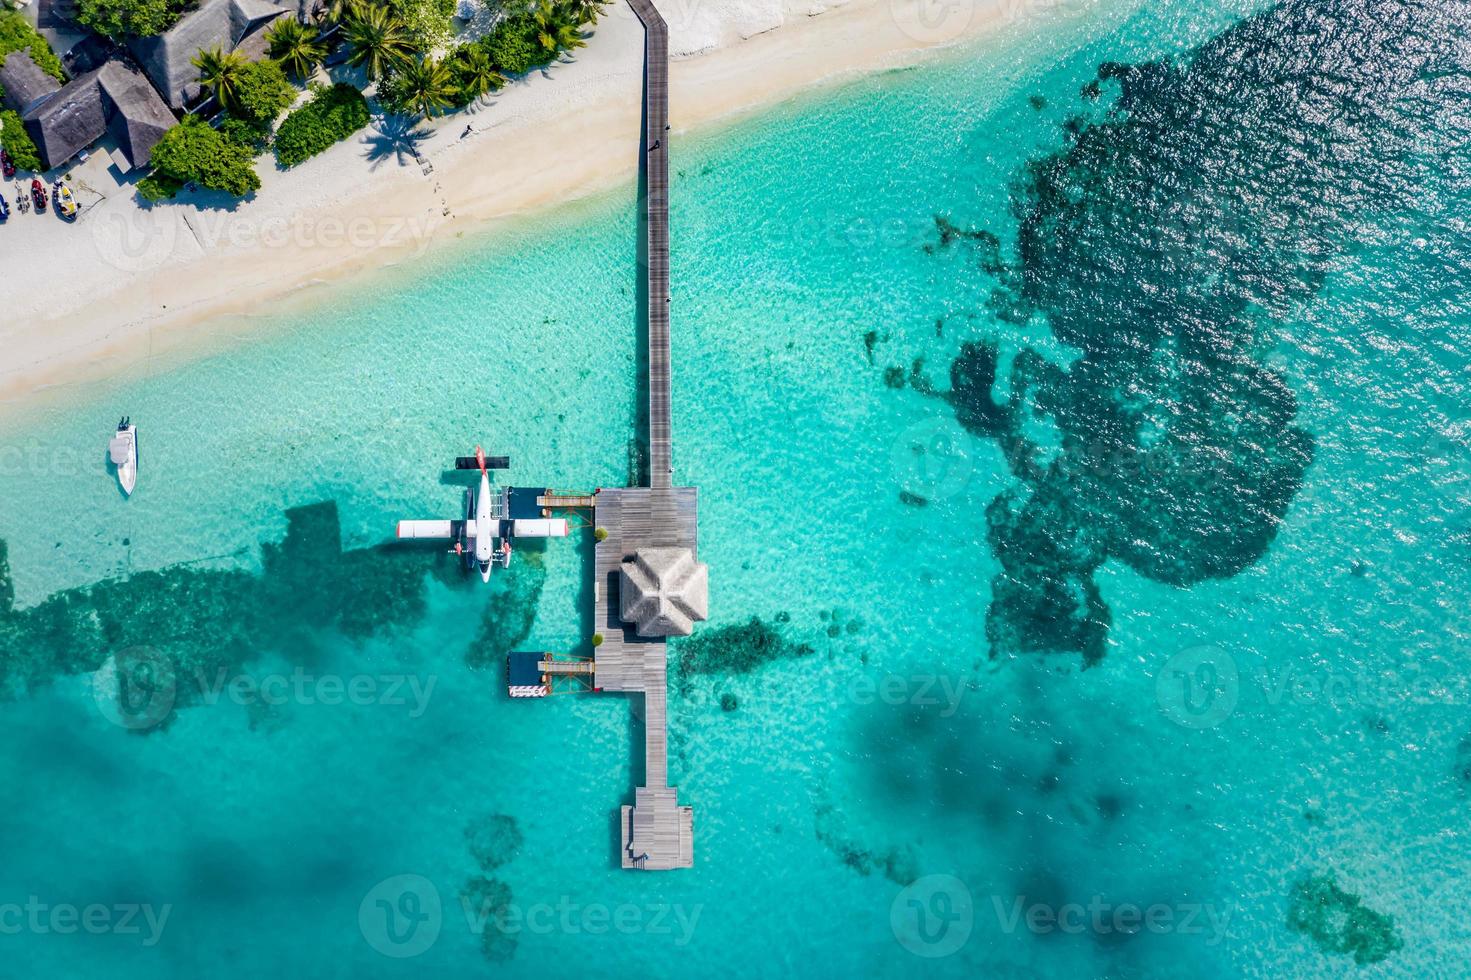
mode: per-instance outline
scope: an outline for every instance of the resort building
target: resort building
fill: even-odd
[[[0,66],[0,79],[6,105],[19,113],[48,170],[60,167],[110,133],[118,146],[113,161],[123,171],[147,165],[154,145],[177,121],[144,76],[116,57],[63,86],[39,68],[26,52],[12,52]]]
[[[202,4],[185,15],[162,35],[136,39],[129,46],[131,52],[173,110],[182,110],[200,101],[199,69],[191,62],[199,53],[217,48],[225,52],[237,52],[252,61],[261,60],[267,53],[266,28],[282,16],[296,16],[300,8],[295,4],[288,8],[266,0],[205,0]]]

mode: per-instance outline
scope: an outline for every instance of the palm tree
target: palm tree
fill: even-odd
[[[366,5],[364,0],[324,0],[320,9],[320,18],[323,22],[334,25],[344,23],[363,11]]]
[[[592,25],[612,0],[564,0],[566,6],[579,25]]]
[[[267,34],[270,56],[281,63],[288,72],[302,80],[308,78],[325,56],[326,48],[319,40],[319,33],[316,27],[301,24],[295,17],[284,17],[278,19]]]
[[[397,71],[397,86],[403,105],[413,110],[418,117],[432,117],[451,104],[455,91],[455,85],[449,70],[441,61],[430,58],[412,60]]]
[[[210,90],[221,106],[228,109],[235,105],[243,71],[248,63],[247,59],[235,52],[226,53],[218,46],[210,50],[201,51],[191,59],[191,63],[200,71],[200,81],[202,86]]]
[[[460,49],[455,58],[454,74],[456,83],[469,101],[478,98],[490,92],[497,91],[507,83],[507,79],[499,72],[486,51],[478,45],[470,45]]]
[[[345,24],[345,36],[350,49],[348,64],[364,66],[369,79],[378,80],[391,67],[408,63],[412,60],[413,48],[400,22],[385,7],[373,6],[352,12]]]
[[[585,45],[577,17],[570,8],[552,0],[539,0],[531,13],[537,26],[537,38],[545,54],[554,56],[561,51],[579,48]]]

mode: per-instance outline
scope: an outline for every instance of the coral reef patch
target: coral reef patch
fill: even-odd
[[[1358,966],[1379,963],[1403,947],[1403,942],[1396,932],[1392,917],[1365,907],[1360,898],[1341,889],[1331,875],[1313,875],[1295,884],[1290,897],[1287,924],[1292,931],[1307,935],[1323,952],[1351,955]]]

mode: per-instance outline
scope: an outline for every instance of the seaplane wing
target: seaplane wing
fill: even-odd
[[[401,539],[450,539],[474,535],[474,526],[458,520],[404,520],[397,523],[397,537]]]
[[[509,468],[509,458],[504,456],[487,456],[478,445],[474,456],[456,457],[457,470],[480,470],[479,486],[468,494],[464,520],[405,520],[397,523],[397,538],[405,539],[453,540],[453,552],[463,557],[467,566],[477,569],[483,580],[489,581],[493,565],[507,566],[511,557],[513,538],[567,537],[568,525],[566,519],[550,518],[547,511],[533,508],[529,513],[518,507],[513,514],[510,489],[492,490],[489,470]],[[537,491],[528,490],[517,500],[528,499],[535,500]]]

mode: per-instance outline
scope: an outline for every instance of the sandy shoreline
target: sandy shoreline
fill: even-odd
[[[642,31],[626,5],[615,5],[576,60],[506,89],[492,104],[439,121],[413,155],[382,152],[389,142],[372,130],[284,174],[262,160],[262,189],[256,198],[227,210],[204,197],[143,210],[125,189],[113,188],[73,226],[34,215],[13,217],[3,239],[7,279],[36,286],[11,290],[0,332],[0,406],[15,407],[52,391],[118,373],[141,359],[196,339],[207,321],[241,322],[237,314],[261,313],[314,284],[344,279],[361,270],[391,265],[504,219],[596,193],[631,178],[637,168]],[[675,51],[685,53],[672,67],[672,115],[676,133],[785,101],[806,89],[853,75],[891,69],[1010,22],[1015,7],[933,7],[911,0],[853,0],[830,9],[757,9],[741,6],[666,9]],[[58,289],[58,267],[64,268],[65,289]]]

